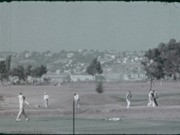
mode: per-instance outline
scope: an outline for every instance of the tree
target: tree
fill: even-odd
[[[18,76],[20,80],[24,80],[24,82],[27,78],[27,76],[41,77],[41,76],[47,72],[47,71],[46,67],[42,65],[33,69],[32,70],[32,66],[30,65],[25,69],[22,65],[18,65],[18,66],[14,68],[10,71],[10,75],[13,76]]]
[[[96,85],[96,89],[97,93],[101,93],[99,94],[103,93],[104,89],[102,83],[103,82],[97,82]]]
[[[5,61],[0,61],[0,74],[5,73],[6,72],[6,68]]]
[[[25,71],[23,66],[22,65],[18,65],[18,66],[14,68],[10,71],[10,75],[14,76],[18,76],[20,80],[24,80],[25,82],[25,76],[24,71]]]
[[[145,55],[145,57],[143,61],[141,61],[141,63],[143,66],[147,76],[150,80],[150,91],[152,88],[152,84],[155,79],[160,80],[158,79],[164,78],[165,74],[164,75],[164,70],[163,66],[164,66],[163,60],[161,56],[161,53],[158,48],[153,48],[155,49],[150,49],[146,52],[145,53],[144,57]]]
[[[7,56],[6,60],[4,60],[0,61],[0,77],[1,81],[4,79],[8,79],[10,69],[11,55],[10,55],[8,56]]]
[[[102,70],[101,64],[98,60],[97,62],[97,58],[94,58],[89,65],[86,70],[88,74],[92,75],[93,76],[98,73],[98,74],[102,74],[103,72],[103,68]]]
[[[28,76],[32,76],[32,67],[33,66],[29,65],[25,68],[24,73],[24,77],[26,81]]]
[[[5,64],[6,64],[6,72],[8,73],[10,71],[11,65],[11,57],[13,56],[10,55],[8,56],[7,56]]]
[[[147,76],[149,78],[151,82],[150,87],[150,91],[151,89],[153,80],[156,79],[158,80],[163,78],[166,76],[173,77],[175,81],[177,78],[177,73],[180,74],[180,42],[176,42],[176,40],[175,39],[171,39],[167,44],[163,43],[160,43],[158,47],[153,49],[149,49],[146,53],[145,51],[144,59],[141,63],[143,66]]]
[[[5,60],[1,60],[3,61],[0,61],[0,78],[1,82],[4,78],[7,78],[6,73],[6,67]]]
[[[30,65],[29,64],[25,70],[25,75],[26,77],[32,74],[32,66]]]
[[[103,73],[103,68],[102,70],[101,63],[96,59],[98,58],[94,58],[89,65],[86,70],[88,74],[93,75],[91,76],[95,76],[95,74],[98,74],[96,73],[101,74]],[[103,90],[102,81],[96,81],[96,91],[99,93],[103,93]]]
[[[162,57],[164,61],[164,67],[165,73],[166,75],[174,78],[175,81],[177,78],[176,74],[179,73],[180,73],[180,41],[178,44],[175,39],[171,39],[168,44],[162,45],[164,46],[160,45],[159,48],[161,48],[162,53]]]
[[[43,65],[42,65],[38,67],[33,69],[31,75],[32,73],[32,76],[36,77],[40,77],[44,74],[47,73],[47,70],[45,66]]]

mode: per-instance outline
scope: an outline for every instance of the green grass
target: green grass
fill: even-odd
[[[76,129],[75,130],[77,134],[176,134],[180,133],[180,121],[167,121],[149,120],[141,119],[143,120],[136,119],[132,120],[124,119],[120,121],[109,121],[94,119],[89,120],[87,119],[76,119],[75,125]],[[0,132],[3,133],[15,133],[46,134],[72,134],[73,129],[73,125],[72,118],[49,117],[43,117],[31,118],[31,120],[27,122],[26,123],[23,118],[21,122],[15,122],[14,118],[10,117],[11,118],[1,118],[0,125]]]
[[[171,96],[175,97],[179,97],[180,95],[180,93],[163,93],[158,95],[161,97],[173,97]]]

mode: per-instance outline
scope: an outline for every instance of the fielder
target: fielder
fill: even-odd
[[[127,109],[129,109],[131,103],[130,102],[130,101],[132,97],[131,91],[129,91],[126,95],[126,97]]]
[[[153,107],[158,106],[157,100],[156,100],[158,97],[158,95],[156,91],[154,89],[153,92]]]
[[[19,101],[20,104],[20,100],[21,102],[23,97],[22,93],[19,93],[18,97]]]
[[[45,107],[49,107],[48,106],[49,95],[45,92],[44,91],[44,96],[43,97],[45,105]]]
[[[156,100],[158,97],[157,92],[155,90],[151,90],[153,91],[150,91],[149,95],[148,93],[149,101],[148,106],[152,106],[153,107],[158,106],[157,100]]]
[[[80,102],[79,104],[80,101],[79,96],[76,92],[74,95],[75,108],[80,108]]]
[[[153,98],[153,94],[154,96],[153,91],[150,91],[148,95],[149,101],[148,106],[153,106],[154,103]]]
[[[20,121],[21,114],[22,116],[23,114],[26,119],[27,122],[29,119],[26,114],[25,111],[25,106],[30,104],[26,101],[24,96],[23,95],[21,100],[20,98],[19,107],[19,112],[17,116],[16,121]]]

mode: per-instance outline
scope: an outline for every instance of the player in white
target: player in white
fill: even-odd
[[[154,89],[153,92],[153,107],[158,106],[157,100],[156,100],[158,97],[158,95],[156,91]]]
[[[80,103],[79,95],[76,93],[74,93],[74,96],[75,108],[80,108],[80,104],[79,101]]]
[[[153,91],[150,91],[148,95],[149,101],[148,106],[153,106],[153,101],[154,103],[153,98]]]
[[[148,106],[152,106],[153,107],[158,106],[156,98],[157,100],[158,97],[157,92],[155,90],[151,90],[153,91],[150,91],[148,95],[149,99],[149,101]]]
[[[25,106],[30,104],[26,101],[24,96],[23,95],[21,100],[20,98],[19,111],[19,112],[17,116],[16,121],[20,121],[21,114],[22,116],[23,114],[26,119],[27,122],[29,119],[26,114],[25,110]]]
[[[22,93],[19,93],[18,98],[19,99],[19,103],[23,100],[23,96]]]
[[[130,101],[132,97],[131,91],[129,91],[126,95],[126,97],[127,109],[129,109],[131,103],[130,102]]]
[[[49,95],[45,92],[44,91],[44,96],[43,97],[45,105],[45,107],[48,107],[49,103],[48,105]]]

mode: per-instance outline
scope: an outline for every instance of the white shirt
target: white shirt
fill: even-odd
[[[48,98],[50,97],[46,94],[45,94],[43,99],[46,100],[50,99]]]
[[[20,103],[23,99],[23,96],[21,95],[18,96],[19,101]]]
[[[150,91],[150,94],[149,92],[148,96],[151,100],[153,98],[152,95],[153,91]]]
[[[20,109],[24,109],[25,105],[29,105],[29,103],[28,102],[24,100],[23,102],[23,99],[21,103],[20,101]]]
[[[75,101],[79,100],[79,95],[77,94],[75,95],[74,96],[74,100],[77,100]]]

